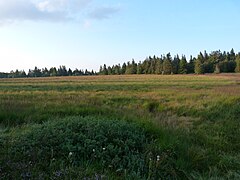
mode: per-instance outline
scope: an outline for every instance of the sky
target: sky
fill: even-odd
[[[144,60],[148,56],[166,54],[171,51],[172,56],[185,54],[187,58],[191,55],[196,56],[201,51],[205,51],[210,52],[215,50],[230,51],[233,47],[237,53],[240,51],[240,0],[110,0],[0,0],[0,72],[7,72],[18,69],[27,71],[35,67],[42,68],[58,67],[64,65],[73,69],[86,69],[98,71],[100,66],[104,64],[111,65],[130,61],[134,58],[136,62]]]

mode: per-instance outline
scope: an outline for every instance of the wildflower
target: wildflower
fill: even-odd
[[[107,148],[103,148],[103,151],[107,150],[105,149]]]
[[[158,162],[160,160],[160,156],[158,154],[157,159]]]
[[[95,152],[95,149],[93,149],[93,152]]]
[[[72,156],[74,154],[71,152],[69,152],[69,156]]]

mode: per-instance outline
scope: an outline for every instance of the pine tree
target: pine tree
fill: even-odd
[[[126,63],[123,63],[121,71],[121,74],[125,74],[126,72]]]
[[[99,74],[103,74],[103,67],[101,66],[100,65]]]
[[[143,71],[144,74],[148,74],[149,72],[150,62],[149,58],[146,58],[143,63],[142,65]]]
[[[229,56],[229,52],[224,61],[219,64],[220,66],[221,72],[223,72],[227,73],[228,72],[228,68]]]
[[[137,66],[137,74],[142,74],[143,72],[143,70],[141,62],[139,62]]]
[[[87,69],[85,69],[84,75],[90,75],[90,71],[89,73]]]
[[[187,65],[187,73],[190,74],[194,73],[194,62],[196,59],[191,56],[190,55],[190,59],[188,64]]]
[[[112,75],[113,75],[117,74],[114,72],[116,72],[116,68],[117,64],[116,67],[114,64],[111,69],[112,69]]]
[[[60,76],[67,76],[68,74],[67,70],[65,66],[60,66],[57,72],[57,75]]]
[[[55,67],[52,67],[52,69],[51,67],[49,71],[50,75],[51,76],[57,76],[57,69]]]
[[[27,77],[26,73],[23,69],[20,73],[20,76],[23,77]]]
[[[194,70],[195,74],[204,74],[204,70],[203,65],[200,59],[197,59],[195,63]]]
[[[163,66],[163,74],[171,74],[172,73],[172,69],[171,56],[169,52],[165,58],[164,57]]]
[[[76,68],[73,72],[74,77],[75,76],[79,76],[83,74],[82,73],[81,70],[79,70]]]
[[[116,65],[113,71],[115,72],[113,73],[119,75],[121,73],[120,68],[120,64]]]
[[[156,68],[155,66],[156,70],[155,68],[155,74],[161,74],[163,70],[163,64],[162,60],[158,58],[156,62]]]
[[[49,76],[49,72],[47,68],[46,67],[42,69],[42,76],[44,77],[48,77]]]
[[[187,61],[185,56],[182,56],[182,59],[180,60],[179,67],[179,74],[186,74],[187,72]]]
[[[133,58],[131,66],[131,74],[137,74],[137,65],[134,60]]]
[[[235,72],[240,73],[240,54],[238,54],[236,58],[236,65]]]
[[[229,59],[231,61],[235,61],[236,59],[236,55],[233,48],[232,48],[230,52]]]
[[[127,64],[125,74],[131,74],[132,72],[132,65],[128,60]]]
[[[107,75],[112,75],[112,68],[109,66],[108,65],[107,71]]]
[[[71,69],[69,67],[68,72],[68,76],[72,76],[73,73]]]
[[[33,71],[33,77],[41,77],[42,75],[41,69],[38,69],[36,66]]]
[[[104,64],[103,69],[103,73],[101,74],[105,75],[108,75],[108,71],[106,65],[107,64]]]
[[[172,67],[173,65],[172,69],[173,67],[173,72],[174,74],[178,74],[179,72],[179,67],[180,59],[178,54],[177,56],[175,56],[173,61],[172,62]]]

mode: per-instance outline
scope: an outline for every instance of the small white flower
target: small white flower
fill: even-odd
[[[107,150],[105,149],[107,148],[103,148],[103,151]]]
[[[93,152],[95,152],[95,149],[93,149]]]
[[[72,156],[74,154],[71,152],[69,152],[69,156]]]
[[[160,156],[158,154],[157,159],[158,162],[160,160]]]

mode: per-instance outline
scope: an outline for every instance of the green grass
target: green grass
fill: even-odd
[[[240,95],[239,74],[227,74],[225,75],[204,75],[200,76],[188,75],[159,76],[152,75],[73,77],[13,79],[0,79],[0,169],[1,179],[14,179],[19,177],[44,178],[96,178],[95,175],[106,179],[221,179],[240,179],[240,140]],[[93,150],[94,148],[99,154],[95,157]],[[103,147],[108,150],[103,152]],[[70,151],[74,154],[69,156]]]

